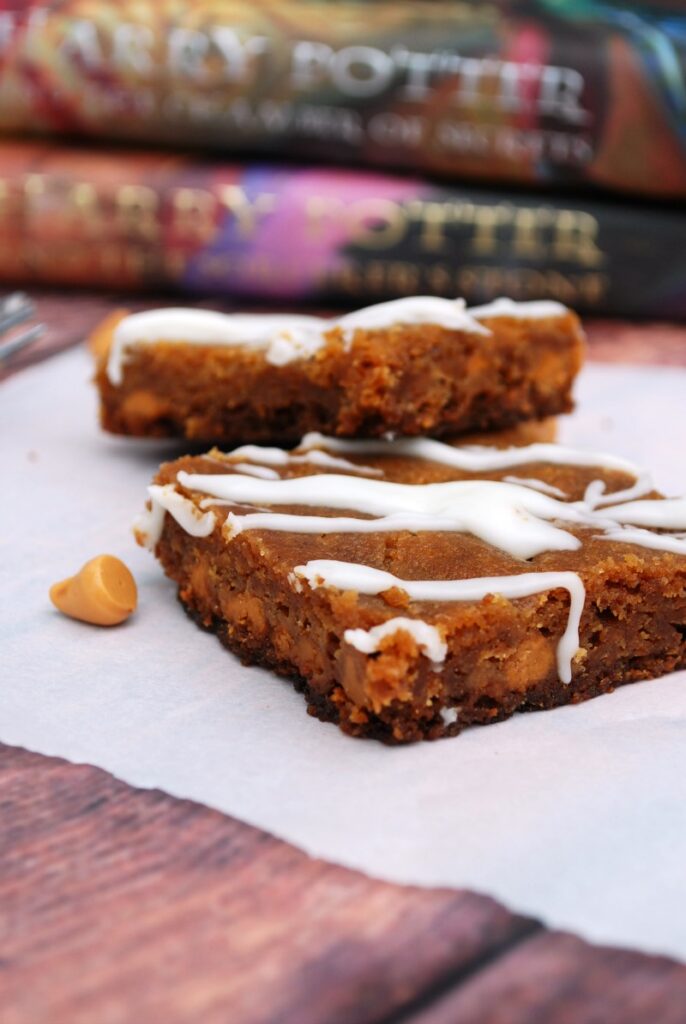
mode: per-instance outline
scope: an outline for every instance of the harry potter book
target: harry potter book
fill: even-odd
[[[24,0],[0,0],[0,132],[45,132],[213,149],[226,153],[354,163],[480,182],[489,179],[570,188],[584,185],[651,195],[686,197],[686,11],[677,3],[624,4],[606,0],[421,0],[230,0]]]
[[[19,283],[38,282],[249,297],[279,301],[357,304],[417,293],[465,297],[469,303],[485,302],[504,293],[518,299],[550,297],[588,312],[686,317],[686,211],[608,201],[578,201],[565,196],[499,193],[371,172],[199,159],[157,152],[73,149],[43,143],[9,142],[0,144],[0,281]]]

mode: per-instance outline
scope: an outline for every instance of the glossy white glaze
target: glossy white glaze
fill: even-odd
[[[458,299],[453,300],[431,296],[412,296],[373,305],[342,316],[336,322],[346,337],[350,338],[356,329],[372,330],[389,328],[399,324],[435,324],[451,330],[456,330],[488,336],[490,332],[467,312],[464,300]]]
[[[284,467],[307,464],[315,465],[328,469],[337,469],[366,476],[384,476],[381,469],[354,463],[349,460],[331,455],[319,449],[315,449],[293,452],[274,447],[263,447],[256,445],[245,445],[230,452],[230,456],[252,460],[253,463]]]
[[[168,512],[184,531],[194,537],[205,537],[212,533],[216,524],[216,517],[212,511],[204,512],[192,501],[179,493],[173,483],[164,485],[150,485],[148,489],[150,508],[143,513],[136,522],[134,528],[144,539],[146,548],[154,549],[161,535],[164,519],[164,511]]]
[[[572,678],[572,661],[579,648],[579,623],[585,600],[585,588],[579,576],[572,572],[538,572],[509,576],[479,578],[460,580],[403,580],[389,573],[368,566],[331,560],[313,560],[294,569],[293,575],[306,581],[313,588],[328,586],[341,590],[365,594],[378,594],[395,587],[403,589],[412,601],[479,601],[489,595],[500,595],[506,598],[520,598],[558,589],[566,589],[571,597],[567,626],[558,644],[557,656],[559,677],[567,684]]]
[[[561,489],[535,478],[526,478],[515,476],[507,476],[503,478],[504,482],[525,486],[530,488],[560,499],[567,499],[568,495]]]
[[[517,558],[526,559],[549,550],[575,550],[581,542],[570,533],[552,525],[552,520],[587,526],[591,519],[579,506],[559,501],[525,487],[488,480],[451,481],[424,485],[403,484],[374,479],[356,479],[353,487],[349,475],[328,474],[273,481],[263,481],[236,474],[191,474],[181,471],[176,479],[187,489],[218,498],[259,507],[285,505],[355,511],[373,518],[285,515],[272,511],[229,516],[230,534],[236,535],[248,529],[285,530],[296,532],[376,532],[380,530],[453,531],[471,534]]]
[[[380,649],[382,640],[399,632],[406,632],[414,639],[422,653],[438,666],[443,662],[447,653],[447,646],[438,629],[422,620],[405,617],[395,617],[369,629],[349,629],[344,632],[344,641],[362,653],[369,654],[376,652]]]
[[[346,344],[351,343],[357,330],[380,330],[403,324],[435,324],[444,328],[488,337],[491,333],[479,320],[487,316],[517,316],[524,319],[561,314],[567,310],[557,303],[537,302],[516,303],[502,298],[490,305],[467,310],[463,300],[424,296],[412,296],[369,306],[334,319],[300,315],[224,313],[202,309],[175,307],[149,310],[128,315],[116,326],[107,366],[107,376],[116,387],[122,383],[125,364],[131,349],[141,345],[165,342],[203,345],[248,347],[263,350],[267,361],[278,367],[299,359],[309,359],[326,344],[328,334],[336,328],[340,331]]]
[[[298,358],[308,358],[324,344],[323,326],[327,322],[318,317],[271,314],[226,314],[214,311],[179,307],[150,310],[133,314],[125,318],[116,326],[108,360],[107,373],[111,382],[117,386],[122,382],[124,365],[130,349],[139,345],[166,342],[205,345],[238,346],[266,350],[266,359],[278,366]]]
[[[484,446],[453,446],[440,441],[421,437],[384,440],[350,440],[330,437],[313,432],[304,437],[300,446],[301,450],[319,449],[361,457],[378,456],[404,457],[433,462],[471,473],[484,473],[538,463],[615,470],[634,477],[636,482],[628,488],[606,494],[603,481],[594,481],[587,490],[586,503],[596,506],[632,499],[648,493],[653,489],[652,478],[648,472],[628,460],[606,453],[591,452],[551,443],[540,443],[502,449]]]
[[[467,309],[467,313],[476,319],[503,317],[522,319],[536,319],[553,318],[563,316],[569,312],[568,308],[558,302],[550,300],[525,301],[517,302],[509,298],[501,297],[487,304]]]

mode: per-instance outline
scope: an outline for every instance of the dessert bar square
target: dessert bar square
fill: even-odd
[[[439,436],[506,428],[519,422],[547,417],[571,410],[571,387],[582,360],[583,336],[576,314],[555,302],[516,303],[505,300],[467,311],[462,301],[420,296],[377,305],[334,319],[305,316],[230,314],[194,309],[161,309],[110,318],[92,336],[103,427],[113,433],[141,436],[175,436],[227,446],[247,442],[294,444],[308,431],[344,436],[376,437],[390,434]]]
[[[139,541],[154,549],[188,612],[246,662],[267,666],[292,679],[305,696],[310,712],[354,735],[398,742],[452,735],[469,725],[490,723],[521,711],[581,701],[633,681],[653,677],[686,665],[686,500],[660,498],[647,475],[625,460],[543,443],[507,448],[452,444],[421,438],[351,441],[312,435],[293,451],[247,445],[232,452],[185,457],[161,467],[137,531]]]

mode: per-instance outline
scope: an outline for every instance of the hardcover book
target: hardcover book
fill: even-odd
[[[193,0],[38,0],[22,3],[0,1],[0,130],[46,132],[211,148],[223,151],[366,164],[443,176],[571,186],[582,184],[651,195],[686,196],[686,14],[680,4],[621,4],[606,0],[530,0],[523,2],[356,0]]]
[[[413,294],[458,295],[475,305],[505,294],[517,299],[553,298],[587,312],[680,317],[686,315],[686,211],[615,201],[581,201],[566,197],[500,193],[366,171],[206,160],[158,152],[76,149],[31,142],[0,143],[0,281],[37,282],[240,296],[280,301],[356,304]]]

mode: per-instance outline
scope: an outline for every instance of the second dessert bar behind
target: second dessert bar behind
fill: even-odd
[[[571,410],[571,387],[582,362],[583,334],[576,315],[558,303],[500,301],[467,311],[462,301],[419,296],[369,307],[336,319],[298,316],[229,314],[193,309],[165,309],[121,316],[102,325],[93,338],[103,427],[111,432],[139,436],[176,436],[223,445],[250,442],[293,444],[310,430],[348,437],[376,437],[388,434],[441,436],[499,429]]]

